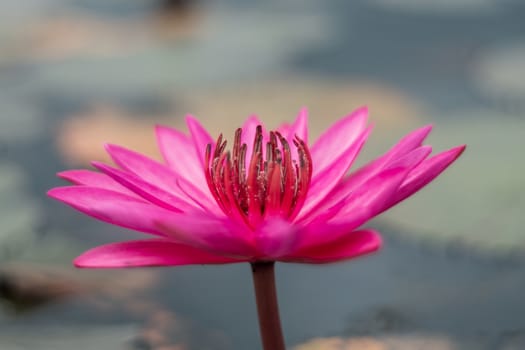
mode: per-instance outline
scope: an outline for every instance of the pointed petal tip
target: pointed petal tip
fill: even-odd
[[[69,198],[69,193],[70,189],[79,187],[77,186],[62,186],[60,187],[56,187],[49,190],[46,193],[47,196],[55,200],[63,202],[67,204],[72,200]]]
[[[369,113],[369,107],[366,105],[361,105],[363,106],[359,106],[355,111],[357,112],[358,111],[364,113]]]
[[[160,124],[155,124],[154,127],[155,134],[158,135],[163,133],[172,129],[168,126]]]
[[[423,139],[427,137],[431,132],[433,130],[434,126],[433,124],[428,124],[416,130],[416,132],[420,133],[422,135]]]
[[[188,137],[189,136],[182,131],[174,127],[161,124],[155,124],[154,127],[154,132],[157,139],[158,144],[162,151],[163,144],[163,140],[166,139],[176,138],[180,138],[184,139]]]
[[[162,124],[157,123],[153,125],[155,130],[160,129],[172,129],[172,127]]]
[[[259,125],[263,126],[263,130],[264,128],[263,124],[256,113],[251,113],[245,120],[242,125],[243,132],[246,132],[246,130],[249,126],[251,127]]]
[[[452,161],[454,161],[461,156],[466,149],[467,145],[466,144],[462,144],[451,148],[436,155],[437,156],[442,155],[448,158],[448,157],[452,158]]]
[[[81,255],[73,260],[72,262],[74,266],[74,267],[83,269],[84,268],[102,268],[102,266],[95,265],[91,264],[85,262]]]
[[[57,188],[53,188],[47,191],[46,194],[49,197],[54,199],[58,199],[56,197],[56,193],[57,191],[56,190],[60,187],[55,187]]]
[[[186,123],[188,125],[188,129],[191,123],[192,124],[196,123],[200,125],[201,125],[197,117],[189,113],[187,113],[184,118]]]
[[[102,173],[108,175],[108,172],[110,172],[115,169],[111,166],[102,162],[98,161],[91,161],[90,164],[96,169]]]
[[[111,166],[102,162],[98,161],[91,161],[90,163],[93,167],[102,172],[104,172],[105,169],[112,168]]]
[[[371,247],[370,252],[374,252],[379,250],[383,245],[383,239],[379,232],[372,230],[368,230],[371,232],[370,241],[370,245]]]
[[[360,106],[354,110],[337,121],[334,125],[338,125],[339,123],[343,123],[348,122],[352,120],[358,120],[365,125],[368,120],[369,113],[369,109],[368,106]]]
[[[113,269],[120,268],[143,267],[149,267],[152,266],[147,264],[141,265],[126,265],[126,263],[122,262],[115,264],[115,262],[108,262],[106,257],[98,257],[93,253],[100,247],[95,247],[83,253],[79,256],[75,258],[72,262],[75,268],[84,269]]]
[[[197,118],[190,114],[187,114],[185,117],[186,124],[191,136],[194,141],[194,145],[199,148],[208,143],[213,143],[213,138],[209,134],[208,130],[203,126]],[[200,148],[196,150],[200,153]]]
[[[351,115],[358,116],[358,115],[362,117],[367,118],[369,114],[369,108],[367,105],[363,105],[354,110],[351,114]]]
[[[78,186],[61,186],[59,187],[55,187],[47,191],[47,195],[52,198],[63,201],[63,200],[70,190],[70,189],[80,187]]]
[[[447,153],[451,154],[452,156],[453,161],[454,161],[460,157],[464,152],[465,151],[467,146],[466,144],[462,144],[462,145],[457,146],[450,149]]]
[[[367,106],[361,106],[353,111],[341,120],[348,120],[346,121],[354,120],[358,121],[359,124],[363,127],[368,124],[369,118],[369,110]]]
[[[107,153],[111,155],[111,152],[116,150],[117,151],[122,149],[124,148],[118,145],[107,142],[103,144],[103,146]]]
[[[78,170],[72,169],[68,170],[61,171],[56,173],[56,176],[61,179],[71,182],[73,182],[71,178],[71,175],[75,173]]]

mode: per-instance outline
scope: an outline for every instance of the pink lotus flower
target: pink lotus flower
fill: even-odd
[[[359,228],[367,221],[413,194],[430,182],[452,163],[466,147],[462,145],[430,157],[431,147],[421,144],[432,128],[426,126],[407,135],[385,154],[356,170],[348,172],[372,130],[367,124],[367,108],[361,108],[337,122],[308,147],[307,111],[303,109],[292,124],[279,127],[276,131],[267,132],[257,118],[252,116],[237,131],[230,151],[221,135],[216,142],[195,118],[188,116],[186,120],[190,135],[162,126],[156,128],[157,141],[166,163],[161,163],[125,148],[110,144],[105,147],[118,167],[92,162],[99,171],[71,170],[57,174],[75,185],[50,189],[49,195],[90,216],[109,223],[152,235],[153,239],[130,241],[100,246],[86,252],[74,260],[77,267],[121,267],[274,261],[308,263],[327,263],[353,258],[377,250],[381,244],[380,236],[375,230]]]

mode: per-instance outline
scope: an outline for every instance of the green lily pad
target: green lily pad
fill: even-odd
[[[23,325],[21,326],[3,326],[0,332],[0,348],[4,350],[27,350],[31,349],[50,350],[68,350],[72,349],[81,350],[96,349],[119,350],[132,348],[125,345],[129,343],[136,337],[138,332],[137,327],[131,325],[115,326],[85,326],[69,327],[65,326],[43,327],[40,325],[34,329]]]
[[[428,0],[370,0],[374,5],[382,8],[398,12],[404,12],[418,14],[426,14],[428,13],[438,15],[438,14],[451,15],[471,15],[491,13],[501,5],[493,0],[442,0],[438,1]]]
[[[81,251],[80,242],[76,242],[69,236],[50,230],[37,235],[36,228],[41,225],[43,218],[43,211],[40,203],[27,192],[25,188],[28,180],[26,174],[17,165],[6,163],[0,163],[0,223],[0,262],[24,261],[31,262],[68,263],[74,256],[73,251]]]
[[[12,259],[17,256],[28,246],[35,240],[34,228],[41,216],[40,209],[23,190],[25,175],[20,169],[10,164],[4,163],[0,165],[0,221],[2,224],[0,227],[0,261]]]
[[[0,114],[0,140],[1,140],[10,144],[15,144],[30,140],[41,134],[46,130],[42,116],[36,109],[31,107],[26,101],[6,96],[0,96],[0,104],[2,111]]]
[[[467,143],[467,149],[460,159],[431,184],[413,197],[387,212],[382,217],[405,228],[406,235],[444,242],[459,241],[476,248],[498,252],[525,250],[525,183],[524,179],[525,165],[523,154],[525,147],[525,121],[489,111],[473,111],[471,112],[458,112],[456,118],[441,121],[434,129],[429,140],[436,152],[459,144]]]
[[[257,77],[282,64],[292,55],[297,52],[319,44],[328,35],[329,23],[321,14],[315,15],[287,13],[279,14],[254,14],[242,12],[211,10],[201,26],[199,33],[192,40],[174,45],[167,45],[161,42],[152,42],[151,46],[114,57],[86,57],[66,59],[47,64],[39,62],[32,80],[31,89],[53,91],[58,94],[68,94],[75,93],[85,97],[94,95],[98,96],[136,94],[145,94],[168,88],[182,88],[186,89],[190,86],[207,86],[211,84]],[[268,27],[268,20],[273,24]]]
[[[470,81],[475,89],[482,95],[492,101],[512,107],[507,109],[517,110],[514,106],[521,110],[525,109],[525,82],[523,78],[525,71],[525,44],[520,40],[486,48],[475,58],[470,71]]]

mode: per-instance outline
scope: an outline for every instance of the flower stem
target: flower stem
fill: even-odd
[[[264,350],[285,350],[284,338],[281,327],[275,282],[274,267],[274,262],[257,262],[251,264],[256,298],[259,322],[260,332]]]

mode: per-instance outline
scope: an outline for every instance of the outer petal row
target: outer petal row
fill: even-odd
[[[365,143],[371,131],[371,127],[362,131],[355,139],[348,148],[342,151],[338,157],[334,159],[330,165],[321,171],[317,171],[316,177],[312,177],[312,182],[308,191],[308,195],[303,207],[300,212],[298,220],[304,219],[312,214],[314,208],[328,198],[333,189],[338,185],[345,174],[349,169],[358,155]],[[314,167],[315,170],[315,163],[313,163]]]
[[[341,185],[346,187],[348,189],[356,188],[386,167],[390,163],[406,155],[417,148],[420,147],[423,141],[428,135],[432,129],[432,125],[428,125],[412,132],[405,136],[386,153],[380,157],[373,160],[362,167],[351,173],[349,177],[343,181]]]
[[[237,259],[225,256],[213,254],[196,248],[165,239],[153,239],[151,240],[142,240],[113,243],[93,248],[82,254],[74,260],[75,266],[83,268],[112,268],[158,266],[168,266],[198,264],[222,264],[246,262],[251,259]],[[349,259],[378,250],[381,245],[381,239],[378,233],[372,230],[363,230],[350,233],[344,238],[332,243],[300,250],[280,258],[278,260],[283,262],[319,264],[336,262]]]
[[[390,207],[405,199],[431,182],[458,158],[462,154],[466,147],[466,145],[461,145],[440,153],[424,161],[412,171],[400,187],[396,194],[392,199],[388,207]]]
[[[193,207],[204,207],[218,215],[220,211],[207,186],[200,188],[193,184],[168,167],[146,156],[119,146],[107,144],[106,148],[116,164],[122,169],[135,175],[143,181],[169,193],[186,202],[192,203]]]
[[[379,249],[382,243],[380,236],[376,231],[370,230],[363,230],[351,232],[335,241],[325,244],[306,247],[298,250],[291,254],[278,260],[286,262],[307,263],[317,264],[330,263],[350,259],[361,255],[370,253]],[[330,234],[330,232],[320,232],[320,234]]]
[[[382,242],[377,232],[370,230],[353,231],[373,217],[414,193],[434,179],[461,154],[466,146],[460,146],[426,159],[432,148],[420,145],[430,131],[430,126],[419,129],[406,136],[385,154],[353,173],[345,181],[339,182],[359,152],[367,137],[367,109],[363,107],[337,122],[321,136],[311,149],[314,167],[310,197],[295,223],[281,220],[269,220],[254,232],[248,232],[223,216],[216,215],[220,210],[208,190],[204,177],[203,163],[206,144],[216,144],[201,124],[190,115],[186,119],[191,136],[166,127],[157,127],[157,136],[160,148],[168,167],[142,155],[118,146],[108,145],[107,150],[122,170],[94,163],[105,174],[79,170],[64,172],[58,175],[80,186],[54,188],[49,195],[95,218],[120,226],[163,237],[162,239],[116,243],[95,248],[85,253],[74,261],[78,267],[119,267],[200,264],[218,264],[269,259],[286,262],[327,263],[351,258],[377,250]],[[296,135],[306,141],[308,131],[306,109],[302,109],[293,124],[278,129],[289,141]],[[243,126],[243,140],[260,123],[256,117],[250,117]],[[202,208],[213,208],[212,212],[195,211],[198,205]],[[246,140],[250,150],[252,138]]]
[[[133,267],[156,266],[167,266],[197,264],[218,264],[235,263],[245,261],[209,253],[196,248],[171,241],[163,239],[154,239],[150,240],[143,240],[122,242],[109,244],[97,247],[90,250],[77,257],[74,261],[75,266],[86,268],[112,268]]]
[[[124,186],[123,186],[105,174],[89,170],[82,169],[80,170],[69,170],[58,173],[57,176],[76,185],[82,185],[104,189],[122,193],[133,197],[142,198],[135,193]]]
[[[57,199],[86,214],[102,221],[119,226],[142,232],[169,238],[178,242],[211,252],[220,252],[224,255],[239,257],[250,257],[256,255],[254,243],[249,239],[253,238],[228,220],[207,216],[202,213],[180,213],[168,210],[127,195],[104,189],[86,186],[71,186],[52,189],[47,193],[51,197]]]

